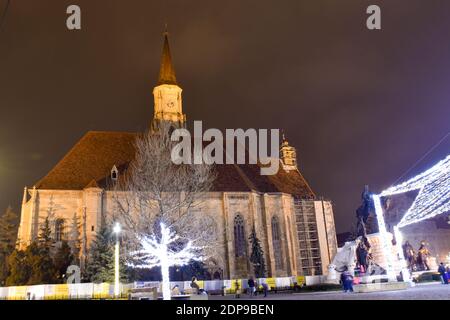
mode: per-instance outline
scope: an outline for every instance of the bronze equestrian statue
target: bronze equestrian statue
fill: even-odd
[[[362,202],[361,206],[356,210],[357,226],[356,235],[360,240],[360,241],[356,249],[357,265],[360,266],[362,272],[367,273],[372,259],[370,252],[371,246],[367,238],[367,233],[366,226],[369,217],[372,212],[374,212],[374,206],[372,196],[367,185],[366,185],[363,192],[361,196]]]

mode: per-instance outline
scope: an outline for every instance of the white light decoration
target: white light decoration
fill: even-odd
[[[115,277],[114,294],[116,298],[119,297],[120,292],[120,288],[119,263],[119,234],[121,231],[121,227],[119,223],[116,223],[113,228],[113,232],[116,234],[115,255]]]
[[[419,191],[414,201],[400,221],[397,226],[394,226],[394,232],[397,243],[397,250],[403,274],[404,281],[410,281],[410,273],[407,269],[402,247],[403,239],[400,228],[432,217],[450,211],[450,154],[445,159],[439,162],[431,168],[407,181],[396,186],[391,187],[385,190],[378,195],[373,195],[374,205],[383,245],[383,250],[388,263],[388,274],[393,272],[393,261],[392,250],[390,250],[389,242],[385,225],[383,211],[380,201],[380,197],[390,196],[416,190]]]
[[[380,197],[377,195],[372,195],[373,200],[380,234],[382,245],[383,251],[385,255],[386,261],[386,270],[389,280],[396,280],[393,264],[392,249],[391,241],[388,236],[383,215],[383,211],[381,206]]]
[[[389,196],[415,190],[419,190],[418,194],[413,203],[398,224],[398,228],[427,219],[446,212],[450,210],[450,155],[426,171],[403,183],[389,188],[383,191],[379,196]]]
[[[193,246],[191,241],[188,241],[181,250],[176,242],[181,238],[173,233],[164,223],[160,223],[161,236],[159,239],[154,236],[145,236],[139,238],[142,249],[131,254],[141,262],[138,264],[132,264],[133,267],[140,268],[151,268],[157,266],[161,266],[162,282],[162,291],[164,300],[170,300],[171,296],[169,272],[169,266],[182,266],[188,264],[194,257],[197,260],[202,260],[196,254],[200,248]],[[179,249],[180,250],[173,250],[173,248]]]
[[[396,241],[397,250],[399,261],[400,259],[400,264],[402,272],[403,280],[406,281],[410,281],[411,279],[410,273],[407,267],[407,264],[405,259],[402,245],[403,243],[403,236],[398,227],[394,225],[394,233]]]
[[[121,227],[119,223],[116,223],[113,228],[113,232],[117,234],[121,232]]]

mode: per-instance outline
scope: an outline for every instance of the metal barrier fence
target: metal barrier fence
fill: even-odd
[[[56,300],[79,299],[110,299],[114,298],[114,285],[107,283],[79,283],[77,284],[61,284],[0,287],[0,299],[5,300]],[[299,285],[308,285],[317,284],[322,282],[322,276],[299,276],[296,277],[262,278],[256,279],[258,285],[267,284],[270,290],[293,287],[295,282]],[[196,281],[200,288],[210,292],[216,292],[235,293],[237,289],[243,291],[248,288],[247,279],[233,279],[231,280],[202,280]],[[137,287],[157,287],[161,292],[161,284],[158,280],[151,282],[138,282],[120,285],[120,293],[123,298],[127,297],[130,290]],[[191,281],[174,281],[170,283],[172,288],[177,284],[181,292],[190,288]]]

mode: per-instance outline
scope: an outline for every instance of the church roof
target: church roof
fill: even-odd
[[[158,81],[158,85],[167,84],[177,85],[176,75],[175,74],[175,70],[172,62],[167,31],[164,34],[164,43],[163,48],[160,65],[159,77]]]
[[[110,132],[88,131],[56,165],[47,175],[36,184],[36,188],[40,189],[61,190],[82,190],[87,187],[106,187],[111,170],[114,165],[121,171],[125,169],[129,162],[133,160],[135,154],[134,143],[137,133],[119,132]],[[248,164],[243,165],[229,164],[222,165],[216,165],[217,177],[213,187],[214,191],[231,192],[246,192],[254,190],[260,192],[283,192],[306,198],[311,198],[315,195],[298,170],[286,171],[281,166],[277,175],[267,176],[260,175],[260,166]]]
[[[136,133],[120,132],[110,132],[88,131],[47,175],[36,184],[36,187],[42,189],[53,189],[80,190],[90,185],[92,180],[99,181],[109,174],[113,165],[129,162],[132,158],[134,151],[133,143],[136,137]]]

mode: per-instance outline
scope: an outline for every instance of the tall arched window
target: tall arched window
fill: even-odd
[[[281,240],[280,231],[280,227],[279,223],[278,218],[274,216],[272,219],[271,223],[272,231],[272,239],[274,254],[275,264],[275,268],[278,269],[282,269],[283,267],[282,252]]]
[[[61,241],[63,240],[64,232],[64,219],[57,219],[55,223],[55,241]]]
[[[241,257],[246,255],[246,241],[244,229],[244,222],[241,216],[237,215],[234,220],[234,235],[235,249],[235,253],[236,257]]]

